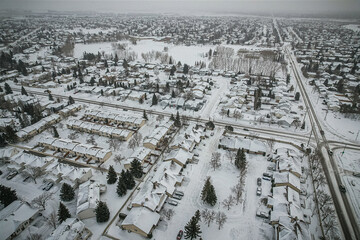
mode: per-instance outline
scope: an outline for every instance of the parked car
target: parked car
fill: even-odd
[[[18,173],[17,171],[13,171],[11,172],[10,172],[8,176],[7,175],[6,179],[9,180],[15,177]]]
[[[213,132],[209,135],[214,136],[214,132]]]
[[[242,129],[245,131],[249,131],[250,130],[246,128]]]
[[[184,196],[184,192],[177,190],[173,193],[180,196]]]
[[[171,205],[176,206],[178,205],[178,202],[174,200],[170,199],[169,200],[168,198],[167,203]]]
[[[262,194],[262,188],[261,187],[257,187],[257,190],[256,195],[259,196]]]
[[[271,181],[272,179],[269,177],[263,176],[262,179],[267,181]]]
[[[333,155],[333,151],[329,150],[328,149],[328,153],[331,157]]]
[[[45,188],[45,191],[49,191],[53,186],[54,185],[51,181]]]
[[[177,200],[181,200],[182,198],[182,196],[174,194],[173,194],[172,198],[176,199]]]
[[[269,218],[269,214],[268,213],[264,211],[259,211],[259,209],[256,213],[256,216],[267,219]]]
[[[177,240],[181,240],[183,235],[183,230],[180,230],[178,233],[176,240],[177,238]]]
[[[257,185],[260,186],[262,185],[262,181],[260,177],[258,178],[257,179]]]
[[[344,185],[343,184],[339,184],[339,188],[342,193],[346,193],[346,189]]]

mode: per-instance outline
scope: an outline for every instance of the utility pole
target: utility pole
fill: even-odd
[[[328,108],[326,111],[326,115],[325,115],[324,119],[325,121],[328,113]]]
[[[313,128],[312,127],[308,141],[307,146],[309,146],[309,143],[313,132]]]
[[[359,135],[360,130],[358,130],[357,136],[356,136],[355,140],[356,142]]]
[[[346,144],[345,144],[342,154],[343,155],[345,151],[346,147]]]

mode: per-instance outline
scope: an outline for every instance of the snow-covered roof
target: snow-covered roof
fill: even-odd
[[[142,207],[138,208],[133,208],[124,220],[121,225],[123,226],[126,225],[133,225],[140,229],[146,233],[149,234],[154,225],[155,225],[159,222],[160,216],[158,213],[150,211],[149,209]]]
[[[68,240],[79,239],[79,236],[81,236],[81,232],[85,229],[85,224],[81,221],[75,218],[68,218],[57,227],[47,239],[50,240]]]
[[[180,148],[180,149],[173,150],[165,157],[164,161],[169,161],[175,159],[183,165],[186,164],[187,161],[193,157],[193,154],[184,150]]]
[[[6,207],[0,212],[0,239],[8,239],[22,224],[24,222],[31,218],[36,214],[38,213],[38,209],[34,209],[30,207],[27,203],[22,203],[21,201],[17,200],[16,200]]]
[[[166,187],[155,182],[153,182],[147,181],[149,182],[145,182],[138,193],[132,201],[132,205],[139,205],[145,207],[146,207],[151,210],[154,211],[160,206],[162,206],[164,202],[166,197],[165,198]]]
[[[100,199],[100,184],[96,182],[92,181],[88,181],[78,186],[80,187],[79,188],[77,201],[77,205],[76,214],[78,214],[90,208],[91,209],[95,209]]]
[[[233,149],[243,149],[248,150],[252,152],[260,152],[265,153],[266,151],[266,147],[264,143],[258,140],[254,139],[250,140],[250,139],[241,138],[236,136],[235,137],[231,136],[224,136],[220,139],[219,144],[226,147],[226,148]]]

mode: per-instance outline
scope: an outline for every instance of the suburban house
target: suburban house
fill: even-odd
[[[161,185],[160,184],[156,182],[152,182],[148,181],[149,182],[145,182],[141,188],[132,201],[131,204],[132,207],[145,207],[152,211],[160,212],[160,211],[165,203],[166,197],[167,199],[166,191],[166,187]]]
[[[5,240],[9,240],[14,238],[27,228],[32,221],[38,216],[39,210],[31,208],[28,203],[24,203],[19,200],[16,200],[6,207],[0,211],[0,239]]]
[[[300,188],[300,181],[299,177],[296,176],[290,172],[286,172],[278,173],[280,172],[275,172],[273,176],[275,186],[287,186],[300,193],[301,189]]]
[[[128,170],[130,170],[131,166],[131,162],[134,160],[138,160],[144,168],[146,164],[147,163],[151,162],[149,161],[151,154],[152,151],[150,149],[143,147],[138,147],[133,153],[124,163],[124,168]]]
[[[173,150],[165,157],[164,161],[172,161],[176,163],[182,167],[188,162],[192,160],[193,156],[191,153],[186,151],[181,148]]]
[[[172,122],[168,122],[156,128],[151,134],[144,138],[143,145],[143,146],[153,150],[155,150],[160,147],[161,142],[165,139],[166,136],[169,132],[173,124]]]
[[[265,144],[259,140],[253,139],[252,140],[244,138],[241,138],[237,136],[223,136],[219,141],[219,148],[221,148],[227,150],[236,151],[239,149],[243,149],[248,153],[265,155],[267,150]]]
[[[71,115],[80,110],[82,105],[74,103],[76,104],[72,104],[67,106],[59,111],[58,114],[62,116],[62,117],[66,117]]]
[[[80,220],[76,218],[68,218],[57,227],[47,239],[50,240],[85,240],[91,237],[92,234],[90,230],[86,228],[84,223]]]
[[[131,231],[135,233],[139,234],[144,237],[146,237],[150,236],[150,235],[157,225],[160,219],[160,214],[152,211],[147,208],[143,207],[136,207],[138,208],[133,208],[130,212],[126,217],[122,223],[120,223],[120,227],[125,230]]]

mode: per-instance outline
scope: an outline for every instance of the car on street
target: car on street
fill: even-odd
[[[257,187],[257,190],[256,195],[259,196],[262,194],[262,188],[261,187]]]
[[[183,230],[180,230],[178,233],[176,240],[177,238],[177,240],[181,240],[183,235]]]
[[[260,177],[258,178],[257,179],[257,185],[260,186],[262,185],[262,181]]]

